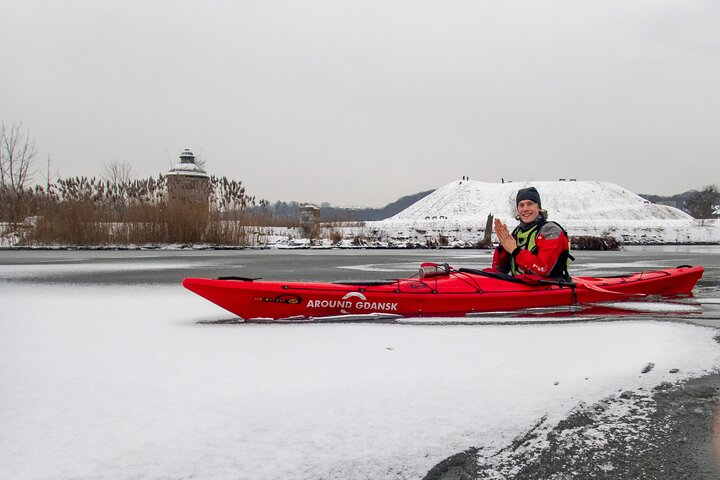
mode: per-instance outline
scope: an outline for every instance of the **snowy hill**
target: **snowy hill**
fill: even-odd
[[[449,183],[391,218],[368,225],[375,231],[391,238],[428,239],[443,236],[451,242],[473,242],[483,238],[487,215],[492,214],[510,225],[515,225],[515,197],[518,190],[530,186],[536,187],[540,193],[543,208],[548,211],[550,219],[559,222],[573,235],[611,236],[626,243],[720,243],[720,224],[715,220],[697,220],[676,208],[652,203],[620,186],[611,183],[591,181],[550,181],[516,182],[499,184],[462,180]]]
[[[552,218],[559,221],[588,220],[692,220],[691,216],[673,207],[653,204],[639,196],[617,185],[604,182],[578,181],[566,182],[517,182],[500,184],[471,181],[454,181],[439,189],[388,220],[427,220],[442,216],[449,220],[457,220],[484,221],[489,213],[502,218],[511,219],[515,216],[515,198],[518,190],[530,186],[536,187],[540,193],[543,208],[547,210]]]

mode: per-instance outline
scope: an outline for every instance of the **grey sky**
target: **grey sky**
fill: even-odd
[[[37,142],[41,161],[49,154],[62,176],[100,175],[103,163],[128,160],[140,177],[165,172],[185,147],[201,154],[210,173],[242,180],[249,192],[263,198],[377,206],[418,191],[438,187],[464,175],[483,181],[572,178],[611,181],[639,193],[671,194],[720,182],[720,3],[716,1],[404,1],[110,1],[0,0],[0,59],[0,118],[7,124],[22,120]]]

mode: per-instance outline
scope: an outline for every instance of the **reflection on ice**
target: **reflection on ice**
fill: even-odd
[[[123,261],[121,262],[71,263],[51,263],[16,265],[0,265],[0,279],[12,279],[46,277],[55,277],[69,274],[86,273],[113,272],[169,270],[193,268],[197,264],[186,262],[161,262],[155,261],[151,262]]]
[[[419,264],[416,262],[411,263],[388,263],[376,264],[354,265],[349,265],[339,266],[336,268],[351,270],[377,272],[395,272],[400,271],[417,272]]]
[[[713,305],[720,304],[720,298],[696,298],[697,303],[702,304],[706,304]]]
[[[406,262],[402,263],[388,263],[376,264],[350,265],[338,266],[337,268],[357,271],[378,272],[410,272],[417,273],[420,263],[420,262]],[[490,262],[489,261],[485,263],[465,262],[454,266],[450,261],[451,266],[455,267],[476,268],[481,269],[489,266]]]
[[[615,269],[624,271],[623,273],[648,270],[668,268],[668,264],[666,261],[662,262],[656,261],[628,261],[613,263],[610,262],[573,264],[570,271],[573,276],[586,276],[587,272],[606,271]]]
[[[702,309],[700,306],[683,303],[655,302],[637,302],[627,301],[625,302],[608,302],[597,305],[611,308],[615,308],[621,310],[632,311],[644,313],[656,313],[660,314],[667,313],[677,314],[680,313],[689,313],[694,314],[701,313]]]

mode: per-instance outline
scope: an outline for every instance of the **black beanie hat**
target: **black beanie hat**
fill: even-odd
[[[535,187],[527,187],[529,188],[520,189],[517,194],[516,201],[516,207],[522,200],[530,200],[536,203],[541,207],[540,197],[539,193]]]

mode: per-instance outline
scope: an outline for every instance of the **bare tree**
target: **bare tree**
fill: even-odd
[[[52,162],[50,157],[48,154],[46,165],[46,169],[45,173],[40,175],[44,178],[46,185],[46,192],[50,192],[51,185],[55,180],[59,178],[59,170],[52,171]]]
[[[172,168],[174,165],[174,163],[171,155],[170,154],[169,150],[166,146],[164,149],[169,163],[169,168]]]
[[[196,155],[195,160],[195,164],[199,166],[200,168],[205,169],[206,165],[206,161],[202,158],[203,148],[201,147],[198,154]]]
[[[707,185],[703,190],[692,195],[685,202],[685,207],[687,210],[693,217],[703,219],[714,218],[718,215],[715,212],[720,202],[720,191],[717,185]]]
[[[119,185],[124,184],[129,184],[134,179],[135,175],[132,167],[130,163],[125,161],[121,162],[117,159],[112,162],[103,164],[103,171],[102,178],[110,183]]]
[[[0,128],[0,186],[18,192],[22,192],[28,184],[32,181],[34,174],[30,172],[30,167],[37,153],[35,143],[31,138],[29,130],[23,131],[21,122],[14,122],[10,128],[7,129],[3,121]]]

